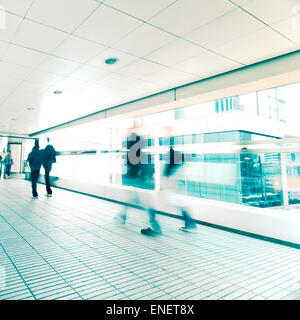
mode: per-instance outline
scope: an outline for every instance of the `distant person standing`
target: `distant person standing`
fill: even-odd
[[[35,145],[32,150],[28,156],[27,161],[31,170],[31,174],[30,176],[32,187],[32,198],[38,199],[37,185],[38,177],[39,179],[40,170],[43,160],[43,151],[39,149],[39,145]]]
[[[50,142],[49,138],[47,138],[47,145],[43,152],[43,165],[45,172],[45,180],[47,193],[46,195],[47,197],[51,197],[52,195],[52,190],[50,186],[50,173],[52,169],[52,164],[55,163],[56,163],[56,152],[54,148],[49,142]]]
[[[2,175],[2,170],[4,162],[5,154],[5,149],[3,149],[3,150],[0,154],[0,178]]]
[[[4,178],[6,178],[10,176],[11,171],[11,167],[13,164],[13,160],[11,156],[11,151],[8,151],[7,155],[5,157],[3,162],[4,164]]]
[[[0,177],[1,179],[2,171],[2,161],[3,159],[0,153]]]

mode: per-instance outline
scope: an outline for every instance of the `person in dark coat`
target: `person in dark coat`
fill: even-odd
[[[4,164],[4,178],[5,178],[9,177],[11,172],[11,168],[13,164],[13,160],[11,156],[11,151],[8,151],[7,155],[5,157],[3,162]]]
[[[56,152],[54,148],[50,143],[49,145],[49,138],[47,138],[47,142],[48,144],[44,150],[43,161],[43,165],[45,172],[45,179],[47,195],[45,196],[51,197],[52,195],[52,190],[50,186],[50,173],[52,169],[52,164],[55,163],[56,163]]]
[[[160,226],[158,222],[155,217],[155,212],[152,208],[151,199],[147,195],[143,189],[145,186],[145,181],[153,175],[153,171],[148,169],[151,164],[147,163],[150,159],[149,155],[142,150],[145,145],[145,141],[143,137],[135,131],[138,127],[135,123],[134,128],[130,129],[127,136],[126,141],[126,167],[127,171],[123,181],[123,184],[134,188],[133,194],[129,197],[127,201],[132,204],[140,204],[143,209],[148,212],[151,228],[151,235],[157,235],[162,233]],[[125,225],[127,214],[128,206],[125,205],[119,217],[121,218],[121,222]]]
[[[32,197],[36,199],[38,198],[37,185],[38,177],[39,179],[40,170],[43,160],[43,150],[40,150],[38,145],[35,145],[32,150],[28,156],[27,161],[31,170],[31,174],[30,179],[31,177],[32,191]]]
[[[0,157],[0,176],[1,178],[2,170],[2,159],[3,161],[1,154]]]

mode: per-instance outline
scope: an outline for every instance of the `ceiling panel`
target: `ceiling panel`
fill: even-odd
[[[147,24],[145,24],[140,27],[125,37],[119,42],[114,45],[115,48],[119,49],[137,56],[143,56],[153,51],[158,48],[163,46],[170,42],[171,42],[177,39],[176,37],[164,31],[158,29]]]
[[[11,90],[6,89],[2,92],[1,90],[0,95],[0,104],[3,104],[9,94]],[[1,119],[5,120],[4,116],[1,114]]]
[[[8,43],[4,41],[1,41],[0,39],[0,58],[1,58],[7,49],[8,45]]]
[[[227,43],[223,46],[216,48],[215,51],[233,59],[244,64],[249,64],[264,60],[287,53],[292,51],[297,50],[297,46],[268,27],[266,27],[263,29],[246,36]]]
[[[88,113],[92,113],[101,110],[111,103],[117,103],[128,96],[125,91],[120,91],[120,95],[117,90],[112,91],[109,95],[99,94],[99,90],[96,94],[86,89],[75,92],[72,90],[61,95],[55,96],[48,92],[44,97],[40,107],[41,113],[40,111],[39,127],[49,127],[57,124],[57,114],[59,114],[61,123],[86,115]]]
[[[9,122],[13,119],[17,119],[17,113],[23,112],[25,111],[20,111],[22,106],[22,104],[20,103],[13,103],[10,101],[8,101],[3,104],[3,109],[6,109],[5,115],[7,119],[7,122]],[[23,118],[19,118],[19,120],[21,119]]]
[[[246,5],[245,4],[250,2],[254,0],[232,0],[230,1],[240,6],[242,5]]]
[[[207,48],[213,49],[226,43],[237,38],[241,37],[265,27],[264,24],[240,9],[235,10],[230,12],[203,26],[189,34],[185,35],[185,38]]]
[[[0,62],[0,75],[5,76],[7,76],[18,79],[25,79],[33,70],[34,69],[23,66],[13,64],[5,62]]]
[[[9,103],[14,104],[19,104],[20,106],[20,111],[25,110],[28,108],[26,107],[31,107],[38,108],[39,105],[42,100],[44,92],[42,88],[38,88],[40,89],[34,91],[35,95],[34,96],[30,95],[26,96],[19,96],[17,90],[14,90],[7,98],[5,102],[9,104]],[[27,87],[23,86],[22,90]]]
[[[69,103],[67,103],[67,105],[71,104],[74,102],[72,96],[74,96],[74,94],[77,94],[83,90],[82,88],[78,89],[78,88],[75,89],[74,87],[70,88],[71,87],[67,88],[67,86],[63,87],[60,85],[60,81],[54,84],[56,85],[49,86],[44,90],[41,96],[41,98],[39,102],[39,107],[45,109],[45,107],[49,108],[54,104],[60,101],[64,101],[65,104],[69,98]],[[64,92],[61,94],[54,94],[54,90],[55,92],[57,90],[61,90]]]
[[[90,83],[76,79],[68,77],[64,77],[64,78],[56,83],[55,86],[54,90],[63,90],[61,91],[70,90],[81,90],[89,86],[90,84]]]
[[[16,81],[16,79],[9,76],[4,75],[0,75],[0,86],[1,90],[0,92],[1,94],[8,89],[8,90],[12,90],[13,89],[19,84],[21,80],[20,81]]]
[[[35,126],[31,125],[34,123],[38,124],[39,112],[40,111],[31,110],[33,111],[29,111],[17,112],[12,115],[14,118],[12,119],[16,119],[15,121],[11,121],[10,125],[11,129],[11,132],[20,133],[20,125],[21,127],[24,122],[29,128],[31,127],[34,131]]]
[[[19,15],[23,17],[26,13],[30,7],[33,0],[1,0],[0,3],[0,8]]]
[[[69,75],[69,77],[84,81],[90,82],[94,82],[98,81],[102,79],[109,74],[107,71],[101,69],[86,65],[84,65],[80,67],[79,68]]]
[[[197,75],[202,78],[225,72],[231,70],[238,68],[243,66],[242,65],[225,58],[213,53],[209,52],[200,55],[191,59],[187,60],[182,63],[175,65],[174,68]]]
[[[279,32],[288,38],[296,43],[300,46],[300,5],[299,7],[299,16],[297,17],[293,17],[292,20],[290,16],[289,18],[283,20],[278,23],[272,24],[271,27]]]
[[[16,86],[18,86],[20,83],[21,82],[17,83],[14,80],[14,85],[6,85],[2,87],[1,86],[0,99],[0,103],[3,103],[9,96],[12,93]],[[3,115],[1,112],[1,116],[0,118],[3,119]],[[2,81],[0,81],[0,82],[2,86]]]
[[[16,99],[21,101],[26,98],[35,99],[39,96],[43,94],[47,87],[47,85],[45,86],[44,84],[40,83],[35,83],[27,81],[24,81],[15,89],[11,96],[12,99]]]
[[[166,67],[162,65],[149,61],[143,59],[139,59],[134,62],[126,66],[118,71],[118,72],[122,74],[127,75],[138,78],[142,77],[142,76],[150,73],[155,72],[163,71]]]
[[[149,20],[149,24],[150,23],[174,34],[181,36],[194,30],[206,23],[213,20],[219,16],[236,8],[235,5],[226,0],[216,0],[212,1],[202,0],[179,0],[172,5],[153,18]]]
[[[179,86],[187,83],[192,82],[199,78],[199,77],[194,74],[190,74],[182,71],[169,68],[165,68],[163,71],[155,72],[143,76],[143,79],[149,81],[166,86],[166,89],[171,88],[175,86]]]
[[[0,106],[1,122],[17,132],[28,133],[45,129],[51,125],[56,125],[99,110],[137,99],[191,82],[239,68],[246,65],[299,49],[298,9],[299,0],[231,0],[150,0],[108,0],[104,1],[86,0],[66,0],[0,0],[0,6],[5,7],[5,14],[6,28],[0,28]],[[110,65],[104,61],[111,57],[118,58],[118,63]],[[54,90],[62,90],[63,94],[55,95]],[[28,107],[35,108],[30,114]],[[265,25],[272,22],[271,29]],[[18,120],[11,121],[15,114]]]
[[[171,66],[179,63],[205,52],[206,50],[192,43],[181,38],[166,45],[145,56],[145,58],[167,66]]]
[[[156,83],[152,82],[151,82],[148,80],[140,80],[139,83],[136,83],[134,89],[138,96],[139,94],[139,97],[143,97],[145,96],[145,92],[147,93],[146,95],[148,96],[155,93],[161,92],[161,84],[156,81]]]
[[[7,133],[9,130],[9,124],[6,122],[0,122],[0,132],[5,133]]]
[[[6,62],[17,64],[33,68],[37,67],[40,63],[46,59],[48,55],[29,49],[12,44],[10,44],[2,57],[2,60]]]
[[[20,45],[40,51],[47,53],[52,52],[67,36],[67,34],[56,30],[46,26],[27,20],[23,20],[23,21],[13,39],[12,42]]]
[[[106,0],[104,3],[120,10],[136,17],[142,20],[146,21],[165,8],[177,0],[150,0],[152,1],[146,0]]]
[[[118,74],[111,74],[97,84],[107,87],[115,89],[119,89],[120,88],[127,91],[135,92],[135,85],[136,85],[140,83],[138,79],[124,75]]]
[[[102,69],[112,72],[114,72],[138,59],[136,58],[138,57],[123,52],[116,49],[108,48],[95,57],[89,61],[88,60],[87,64],[92,66],[99,67]],[[119,59],[117,63],[109,65],[105,63],[105,60],[112,57],[117,58]]]
[[[86,62],[94,57],[104,50],[106,49],[106,47],[96,43],[80,38],[74,36],[70,36],[65,39],[63,43],[52,53],[57,56],[58,56],[77,61],[81,63]]]
[[[62,78],[63,77],[56,74],[51,73],[37,70],[35,70],[25,79],[28,81],[38,84],[46,86],[52,85],[55,83],[59,82]]]
[[[39,0],[34,2],[27,15],[27,17],[42,23],[68,32],[71,32],[100,4],[93,0],[76,0],[76,4],[74,4],[74,0]]]
[[[91,85],[90,86],[86,88],[85,92],[91,94],[91,96],[107,97],[111,97],[112,99],[111,100],[117,99],[117,100],[121,99],[124,94],[126,94],[130,93],[126,90],[125,90],[119,86],[117,87],[113,85],[111,86],[105,85],[107,84],[111,84],[109,83],[113,78],[114,74],[113,73],[105,84],[104,81]],[[114,79],[118,80],[122,76],[118,77],[117,78],[118,74]]]
[[[73,33],[88,39],[95,41],[105,45],[111,45],[121,39],[127,34],[142,24],[142,22],[134,18],[113,9],[102,5]]]
[[[60,75],[66,75],[72,72],[76,69],[81,65],[80,63],[68,60],[60,57],[52,56],[48,56],[48,58],[40,64],[38,68],[43,71],[46,71],[56,73]]]
[[[277,1],[271,0],[254,0],[244,5],[243,4],[243,8],[266,23],[269,24],[275,23],[292,15],[296,14],[295,10],[300,4],[299,0],[275,0]]]
[[[14,15],[13,14],[5,13],[4,17],[3,15],[3,12],[0,11],[2,20],[4,18],[4,22],[1,23],[0,34],[0,40],[9,41],[7,42],[11,41],[17,30],[22,21],[22,18]]]

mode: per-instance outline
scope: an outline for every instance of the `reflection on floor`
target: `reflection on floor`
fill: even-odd
[[[54,188],[53,198],[45,198],[45,186],[39,185],[39,200],[31,199],[30,182],[18,180],[0,180],[0,300],[9,299],[135,299],[165,300],[179,299],[300,299],[300,253],[298,249],[247,237],[199,225],[196,234],[184,233],[177,229],[183,224],[181,220],[158,215],[164,234],[154,239],[140,234],[140,228],[147,226],[148,217],[139,210],[131,209],[128,216],[128,224],[122,225],[112,219],[123,207],[114,203]]]

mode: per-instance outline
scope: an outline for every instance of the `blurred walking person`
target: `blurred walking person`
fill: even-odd
[[[47,138],[47,145],[44,150],[43,153],[43,162],[42,164],[44,168],[45,172],[45,177],[46,189],[47,193],[46,195],[47,197],[51,197],[52,195],[52,190],[50,184],[50,171],[51,173],[53,163],[56,163],[56,152],[54,148],[49,142],[50,142],[49,138]]]
[[[27,164],[28,162],[31,171],[30,180],[31,178],[32,192],[32,198],[37,199],[38,197],[37,187],[37,183],[40,173],[41,166],[43,161],[43,150],[40,150],[38,145],[36,144],[33,148],[31,152],[29,154],[27,160]]]
[[[130,130],[127,137],[126,142],[126,167],[127,171],[122,182],[126,185],[136,188],[128,199],[129,204],[140,204],[149,214],[151,229],[152,230],[148,232],[152,235],[161,234],[161,229],[159,224],[155,217],[154,211],[151,207],[151,203],[150,198],[147,194],[142,188],[145,188],[145,182],[149,177],[149,170],[147,170],[152,163],[148,163],[150,156],[144,153],[142,149],[145,145],[145,140],[136,132],[137,126],[135,123],[134,129]],[[128,206],[125,206],[120,214],[121,222],[125,224],[127,216]]]
[[[0,178],[1,178],[3,171],[2,169],[4,168],[4,160],[6,153],[5,154],[5,149],[3,149],[3,150],[0,154]]]
[[[13,164],[13,160],[11,156],[11,151],[8,151],[7,155],[5,157],[3,162],[4,164],[4,177],[5,179],[10,176],[11,170],[11,168]]]
[[[170,205],[174,207],[179,208],[182,214],[185,225],[178,230],[189,232],[194,232],[196,229],[196,224],[192,218],[188,211],[188,205],[187,201],[182,193],[179,180],[181,178],[184,161],[185,161],[183,153],[174,150],[172,142],[170,145],[168,152],[166,162],[161,180],[161,187],[159,192],[157,196],[165,202]],[[149,228],[140,230],[142,234],[151,235],[153,231],[150,226]],[[155,211],[151,210],[150,219],[155,219]],[[169,139],[172,140],[173,138]]]
[[[192,218],[188,211],[188,201],[182,193],[182,191],[179,180],[182,179],[183,172],[185,159],[184,154],[178,151],[175,151],[171,143],[170,146],[167,158],[167,163],[164,170],[161,186],[161,190],[165,193],[165,198],[167,202],[172,205],[177,207],[181,212],[184,222],[185,226],[178,229],[182,231],[192,232],[196,230],[196,224]]]

